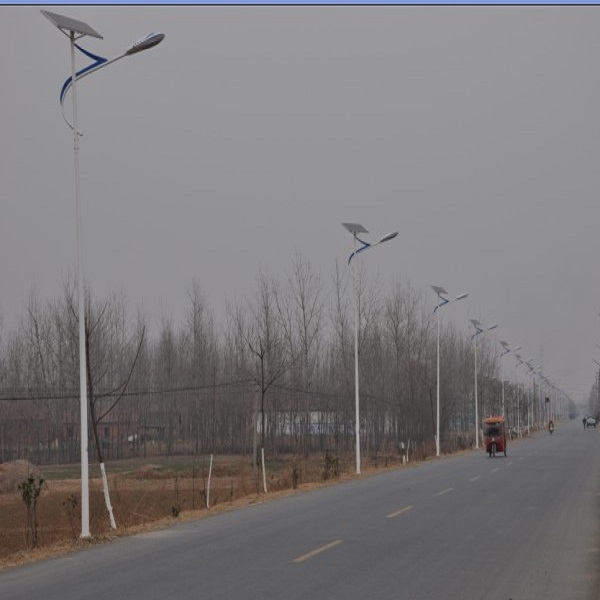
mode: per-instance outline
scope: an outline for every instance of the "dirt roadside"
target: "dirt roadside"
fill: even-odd
[[[89,546],[140,533],[169,527],[176,523],[205,518],[258,503],[263,503],[354,479],[353,457],[330,457],[316,456],[309,460],[287,457],[267,466],[267,494],[262,489],[262,477],[256,478],[247,457],[217,457],[212,472],[209,498],[210,508],[206,509],[208,490],[208,470],[206,461],[200,464],[192,457],[179,457],[175,460],[129,461],[108,466],[111,502],[117,523],[117,530],[111,530],[104,502],[101,480],[98,476],[90,479],[90,529],[93,537],[84,540],[80,538],[80,483],[76,466],[37,467],[24,461],[0,464],[0,570],[80,550]],[[37,506],[37,547],[32,547],[32,523],[27,520],[27,509],[18,486],[30,476],[44,480]],[[363,466],[361,478],[390,469],[402,468],[401,458],[388,456]],[[90,465],[90,476],[95,469]]]

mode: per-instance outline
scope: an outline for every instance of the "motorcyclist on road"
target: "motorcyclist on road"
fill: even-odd
[[[550,420],[548,425],[549,431],[552,435],[554,429],[554,425],[553,420]]]

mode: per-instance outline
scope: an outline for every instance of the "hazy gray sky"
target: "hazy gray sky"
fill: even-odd
[[[599,106],[600,7],[395,6],[391,7],[173,7],[49,6],[43,8],[87,22],[104,36],[104,40],[83,39],[82,46],[109,59],[148,31],[164,31],[166,39],[158,48],[118,62],[84,80],[78,87],[85,274],[97,294],[122,288],[131,307],[141,303],[155,322],[165,313],[181,320],[189,285],[197,277],[215,310],[228,298],[251,291],[259,266],[281,276],[298,248],[327,279],[336,259],[344,262],[352,249],[352,238],[339,224],[344,221],[360,222],[370,230],[370,241],[395,228],[400,237],[368,255],[368,269],[386,281],[408,281],[436,301],[429,284],[445,285],[451,294],[467,291],[470,297],[444,314],[466,331],[468,316],[500,324],[497,336],[538,360],[543,346],[544,371],[577,401],[589,394],[600,353],[600,282],[598,271],[600,212],[600,131]],[[34,284],[43,299],[58,294],[61,280],[76,261],[72,135],[60,116],[59,90],[70,73],[69,41],[33,6],[0,6],[1,139],[0,306],[6,328],[13,324]],[[78,67],[89,64],[80,54]]]

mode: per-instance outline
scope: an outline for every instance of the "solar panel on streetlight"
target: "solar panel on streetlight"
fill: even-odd
[[[443,294],[447,295],[448,293],[444,288],[439,286],[431,285],[431,287],[437,295]]]
[[[85,23],[71,18],[53,13],[49,11],[41,10],[41,13],[45,16],[57,27],[64,32],[72,32],[80,34],[83,36],[88,35],[99,39],[103,39],[103,37],[91,27]]]
[[[354,235],[360,233],[368,233],[368,229],[367,231],[365,227],[360,224],[354,223],[342,223],[342,224],[348,231]]]

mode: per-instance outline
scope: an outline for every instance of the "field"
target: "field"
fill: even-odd
[[[117,530],[111,530],[104,499],[99,466],[90,463],[90,522],[91,540],[80,540],[81,522],[79,464],[36,467],[24,461],[0,464],[0,569],[59,553],[75,550],[87,544],[108,541],[117,537],[165,526],[181,520],[199,518],[252,503],[266,501],[273,498],[352,477],[354,472],[354,456],[334,457],[327,455],[316,455],[309,460],[296,457],[281,457],[266,464],[268,494],[263,491],[262,474],[253,475],[251,458],[239,456],[214,456],[208,508],[207,498],[210,457],[183,456],[146,460],[131,460],[109,463],[106,467]],[[33,526],[27,517],[27,507],[18,485],[25,482],[31,474],[36,482],[44,479],[37,505],[37,547],[33,547]],[[364,461],[363,472],[400,465],[400,456],[386,456],[374,461]]]

